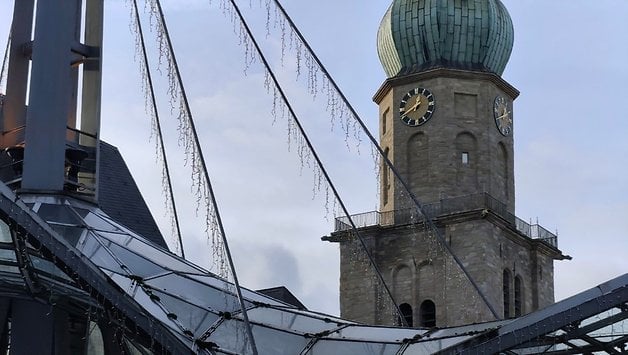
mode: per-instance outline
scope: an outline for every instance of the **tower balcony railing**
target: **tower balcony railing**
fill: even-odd
[[[84,132],[72,127],[66,127],[66,136],[63,191],[92,200],[96,194],[97,146],[98,136]],[[21,189],[25,147],[26,143],[22,141],[21,143],[7,147],[0,147],[0,180],[15,191]],[[17,134],[23,136],[26,127],[23,125],[0,134],[5,135]]]
[[[531,239],[537,239],[557,248],[558,244],[558,236],[538,224],[529,223],[509,212],[506,205],[487,193],[480,193],[445,199],[423,205],[423,211],[432,218],[440,216],[474,210],[488,210],[499,216],[521,233]],[[363,228],[373,226],[387,226],[419,223],[424,219],[413,207],[399,210],[383,212],[375,211],[352,215],[351,219],[357,228]],[[335,218],[335,232],[350,230],[352,228],[349,218],[345,216]]]

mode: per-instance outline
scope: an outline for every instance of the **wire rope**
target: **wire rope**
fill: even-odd
[[[322,173],[326,181],[337,200],[343,212],[349,221],[351,226],[351,230],[354,232],[367,256],[367,257],[386,293],[391,300],[399,317],[400,320],[404,326],[408,326],[407,322],[395,300],[390,289],[386,283],[381,272],[367,246],[351,216],[324,165],[321,160],[308,135],[287,97],[275,74],[240,10],[235,0],[229,0],[240,20],[240,21],[267,71],[282,100],[294,121],[306,144]]]
[[[420,214],[423,215],[427,225],[434,233],[438,241],[452,257],[489,309],[492,314],[496,319],[500,319],[498,314],[478,285],[466,269],[451,247],[447,243],[442,234],[435,225],[431,217],[427,214],[416,196],[411,190],[405,180],[387,156],[384,151],[357,112],[348,100],[328,71],[311,47],[284,8],[281,4],[279,0],[273,0],[275,4],[289,24],[291,28],[298,37],[319,67],[322,72],[346,106],[376,149],[386,165],[391,171],[397,180],[408,194]]]
[[[181,253],[181,257],[185,259],[185,255],[180,226],[175,200],[171,177],[163,137],[163,135],[154,88],[145,42],[144,35],[137,4],[137,0],[133,0],[134,13],[138,31],[147,83],[151,100],[152,107],[152,111],[154,115],[159,147],[163,160],[163,167],[167,184],[168,196],[172,209],[172,216],[173,216],[176,229],[176,233]]]
[[[223,223],[220,214],[207,168],[203,155],[202,149],[193,118],[188,99],[183,83],[182,76],[176,58],[170,35],[168,30],[160,0],[155,0],[159,15],[159,20],[163,28],[165,38],[175,71],[177,81],[185,110],[198,154],[198,158],[201,165],[203,176],[208,187],[210,201],[215,213],[217,225],[224,249],[229,265],[241,310],[251,348],[254,355],[258,354],[257,348],[249,320],[246,307],[238,279],[226,236]]]
[[[9,32],[9,33],[4,53],[3,58],[2,65],[0,71],[0,88],[1,90],[7,74],[8,68],[7,66],[9,54],[11,41],[12,33],[12,28]]]

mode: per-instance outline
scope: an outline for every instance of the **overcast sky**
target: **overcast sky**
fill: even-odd
[[[537,221],[551,231],[558,230],[560,248],[575,259],[555,263],[556,299],[561,299],[628,271],[628,137],[628,86],[628,2],[621,0],[504,0],[515,25],[515,48],[503,77],[522,92],[515,102],[515,160],[517,215],[525,220]],[[254,289],[285,285],[311,309],[338,314],[338,247],[319,240],[333,229],[333,217],[327,211],[324,192],[313,197],[314,180],[311,167],[301,165],[294,140],[289,148],[286,121],[271,115],[273,97],[264,89],[264,76],[259,63],[254,63],[245,71],[245,49],[239,45],[239,32],[220,8],[221,0],[164,0],[169,24],[223,218],[242,283]],[[386,78],[377,57],[375,43],[377,28],[390,1],[324,0],[313,1],[283,0],[284,5],[356,109],[377,133],[377,107],[370,98]],[[169,222],[164,213],[159,170],[155,157],[149,121],[145,111],[129,18],[129,9],[122,0],[107,0],[102,139],[119,147],[170,243]],[[288,48],[281,66],[281,33],[271,16],[270,33],[267,37],[265,10],[255,1],[240,1],[280,78],[317,147],[351,213],[367,212],[377,208],[376,185],[368,144],[345,143],[345,136],[337,119],[332,132],[324,94],[314,100],[306,88],[306,73],[297,79],[295,53]],[[194,197],[190,193],[189,170],[181,164],[184,158],[177,148],[176,125],[168,113],[163,80],[158,80],[160,92],[172,167],[176,174],[176,189],[184,224],[184,241],[189,259],[209,268],[213,256],[205,240],[203,221],[195,217]],[[4,49],[13,1],[0,0],[0,43]]]

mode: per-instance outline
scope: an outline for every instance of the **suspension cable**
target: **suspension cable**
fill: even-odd
[[[390,289],[386,283],[379,268],[361,235],[359,234],[358,229],[330,177],[310,139],[300,121],[277,78],[268,61],[261,49],[248,24],[245,20],[235,0],[230,0],[240,20],[240,21],[257,52],[282,100],[294,121],[306,144],[322,173],[329,187],[332,191],[340,206],[343,212],[348,219],[352,229],[359,241],[368,258],[371,265],[384,288],[386,293],[391,300],[398,315],[403,325],[408,326],[407,322],[394,298]]]
[[[11,31],[10,29],[9,33],[6,46],[3,57],[2,65],[0,71],[0,88],[2,88],[6,75],[6,71],[8,70],[7,66],[12,34],[12,27],[14,26],[11,26]]]
[[[384,151],[357,112],[348,100],[337,84],[304,37],[284,8],[278,0],[273,0],[275,4],[289,24],[291,28],[298,37],[319,67],[322,72],[351,113],[371,142],[377,150],[388,168],[392,171],[394,176],[408,194],[420,214],[424,216],[427,227],[433,231],[439,243],[447,250],[489,309],[492,314],[496,319],[500,319],[499,315],[491,304],[486,296],[464,266],[451,247],[447,243],[441,232],[435,225],[432,218],[427,214],[416,196],[411,190],[397,169],[386,155]]]
[[[250,324],[246,307],[236,272],[222,221],[204,157],[187,96],[178,64],[176,58],[170,35],[168,30],[160,0],[155,0],[159,14],[159,19],[163,28],[165,37],[174,68],[180,92],[189,122],[191,132],[192,132],[203,174],[209,193],[210,201],[215,213],[217,225],[233,279],[241,309],[243,318],[253,355],[258,355],[257,348]]]
[[[166,152],[158,109],[149,63],[141,21],[137,4],[137,0],[133,0],[134,13],[136,21],[139,37],[147,83],[150,94],[153,114],[154,114],[160,151],[163,158],[163,165],[165,176],[167,182],[168,196],[165,198],[168,198],[172,208],[172,216],[173,216],[176,229],[176,234],[181,252],[181,257],[185,259],[185,255],[180,226],[171,178]]]

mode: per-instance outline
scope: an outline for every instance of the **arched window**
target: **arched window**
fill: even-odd
[[[384,112],[382,116],[382,134],[386,134],[387,133],[387,129],[390,113],[390,108],[387,108]]]
[[[520,276],[516,276],[514,282],[514,299],[515,317],[520,317],[523,313],[523,296],[522,281]]]
[[[495,197],[504,198],[504,201],[508,201],[510,192],[509,191],[510,188],[509,183],[509,156],[508,151],[505,145],[500,141],[497,151],[498,156],[496,160],[497,165],[496,170],[499,174],[494,174],[494,176],[499,179],[496,181],[497,185],[498,191],[492,192],[497,195]]]
[[[436,327],[436,308],[434,302],[430,300],[426,300],[421,303],[420,309],[420,321],[422,327]]]
[[[404,303],[399,305],[399,309],[401,313],[401,314],[405,320],[405,322],[408,327],[412,327],[413,325],[413,313],[412,306],[407,303]],[[399,318],[398,321],[398,325],[402,327],[403,324]]]
[[[511,301],[510,303],[511,293],[510,295],[511,276],[509,270],[507,270],[507,269],[503,271],[503,298],[504,314],[504,318],[507,319],[511,317],[510,309]]]
[[[407,167],[409,174],[409,183],[412,185],[425,183],[429,176],[429,140],[427,135],[423,132],[418,132],[410,137],[407,143]]]
[[[382,185],[383,195],[382,197],[383,201],[383,205],[387,205],[389,200],[390,186],[390,169],[386,163],[386,160],[390,158],[389,155],[389,148],[385,148],[384,154],[386,159],[382,160]]]

